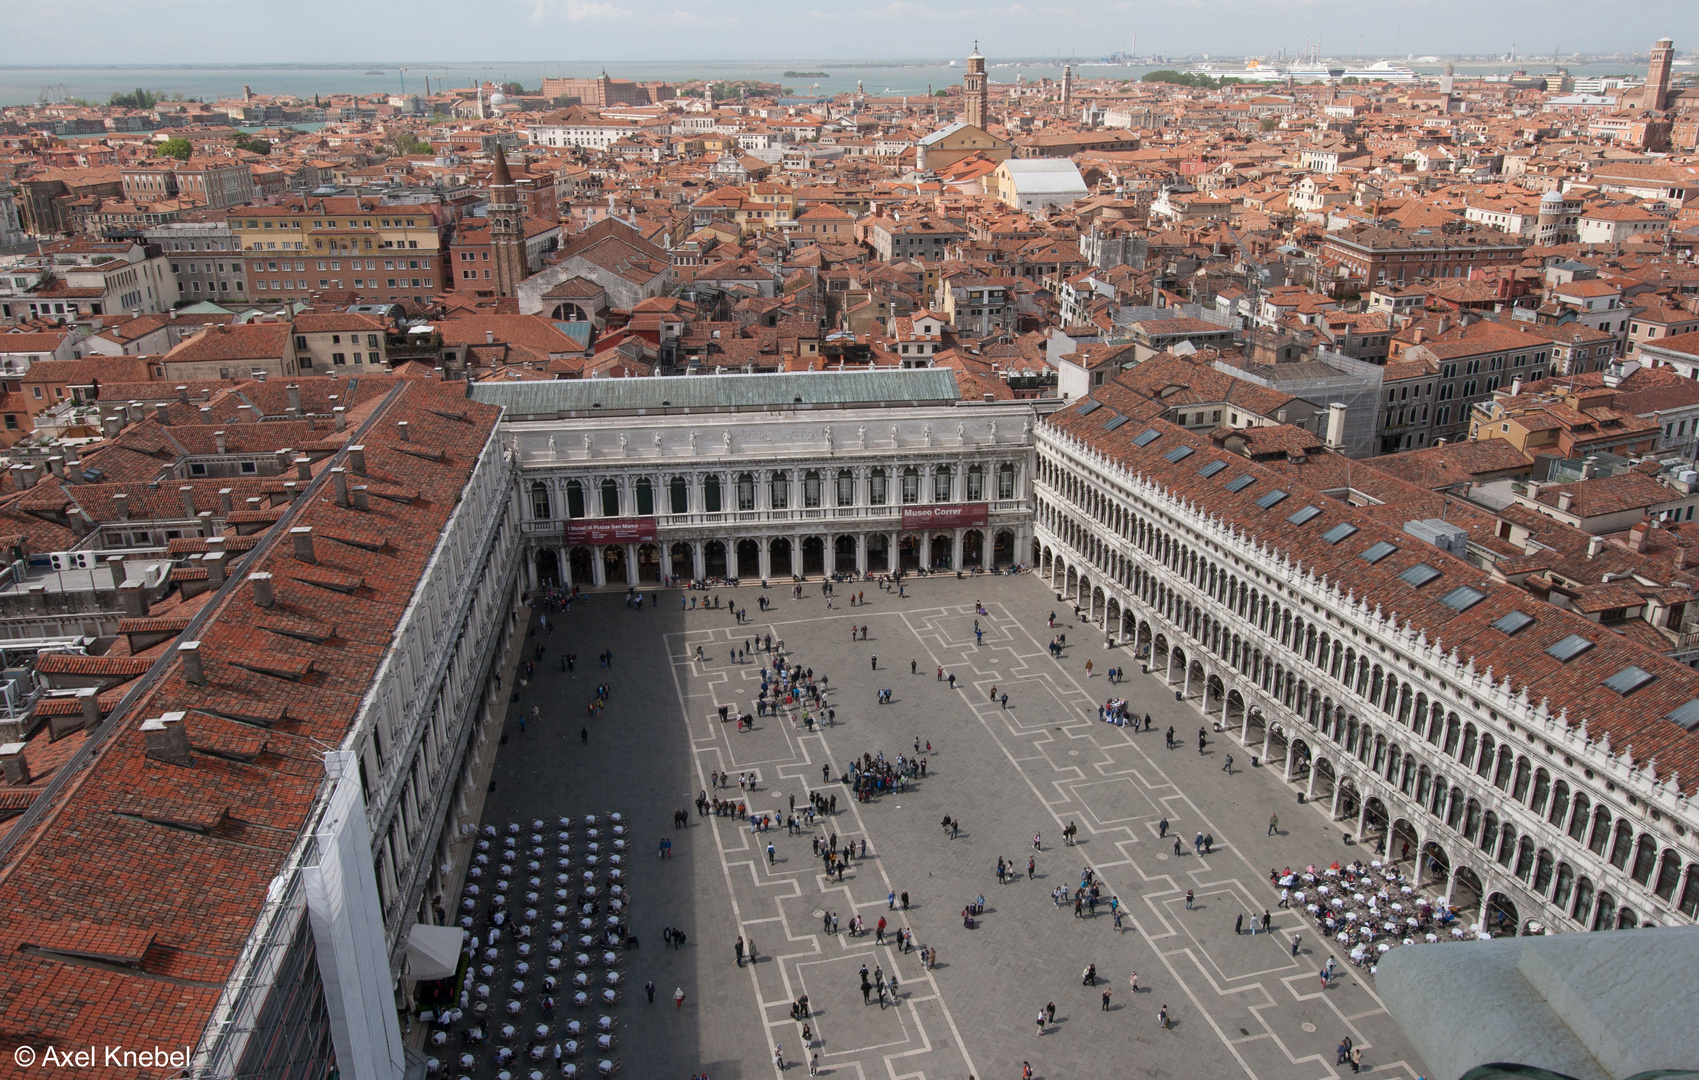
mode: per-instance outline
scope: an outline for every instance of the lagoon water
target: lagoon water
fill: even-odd
[[[360,64],[277,64],[89,66],[0,66],[0,105],[27,104],[45,94],[104,102],[114,93],[143,88],[205,101],[239,97],[244,83],[260,94],[291,94],[310,99],[315,94],[350,93],[369,94],[423,91],[427,75],[433,87],[469,87],[477,80],[516,81],[533,88],[546,76],[592,77],[605,70],[613,78],[682,83],[696,79],[777,82],[804,96],[854,91],[858,79],[868,95],[920,95],[960,82],[964,69],[962,60],[840,61],[793,59],[775,61],[627,62],[570,61],[511,63],[379,62]],[[1019,74],[1029,82],[1061,76],[1061,64],[1053,58],[994,60],[987,66],[993,83],[1013,83]],[[1194,61],[1176,59],[1164,64],[1125,65],[1072,61],[1077,79],[1136,78],[1159,67],[1188,68]],[[1549,70],[1549,63],[1514,64],[1458,63],[1460,77],[1510,73],[1520,67],[1532,72]],[[1575,75],[1602,75],[1644,71],[1643,63],[1610,61],[1567,65]],[[827,79],[786,79],[786,70],[827,72]],[[1438,74],[1442,64],[1411,64],[1419,73]]]

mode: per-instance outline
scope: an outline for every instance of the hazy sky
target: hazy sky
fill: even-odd
[[[1673,36],[1684,55],[1699,44],[1694,0],[1644,0],[1604,3],[1570,0],[1410,0],[1394,3],[1335,0],[1096,0],[1075,4],[1038,0],[982,6],[961,0],[421,0],[59,0],[24,11],[23,0],[0,0],[5,31],[0,64],[195,62],[681,60],[925,58],[964,55],[977,37],[988,56],[1103,55],[1134,42],[1139,54],[1302,52],[1306,35],[1321,35],[1324,53],[1341,57],[1371,55],[1505,52],[1644,51],[1659,36]]]

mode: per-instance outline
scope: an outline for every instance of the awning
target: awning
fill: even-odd
[[[456,926],[438,926],[417,922],[409,932],[407,943],[407,965],[409,978],[420,981],[434,980],[451,976],[456,972],[465,931]]]

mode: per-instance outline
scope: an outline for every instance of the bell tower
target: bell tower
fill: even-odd
[[[967,59],[967,68],[964,78],[964,105],[963,120],[969,125],[984,128],[988,120],[988,90],[985,69],[985,59],[980,53],[975,42],[974,52]]]
[[[498,142],[495,151],[488,208],[489,233],[496,294],[504,297],[517,295],[517,285],[527,277],[522,207],[502,147]]]
[[[1651,48],[1644,100],[1645,108],[1662,112],[1666,107],[1675,52],[1672,39],[1664,38],[1658,40]]]

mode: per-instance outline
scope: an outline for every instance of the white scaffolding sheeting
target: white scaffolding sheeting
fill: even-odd
[[[1287,393],[1318,405],[1324,412],[1331,403],[1344,403],[1346,407],[1343,453],[1350,458],[1366,458],[1378,453],[1378,421],[1383,370],[1380,366],[1324,350],[1316,360],[1242,368],[1222,361],[1214,362],[1215,369],[1225,374]]]

